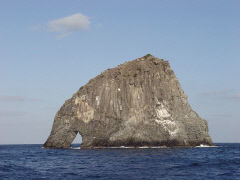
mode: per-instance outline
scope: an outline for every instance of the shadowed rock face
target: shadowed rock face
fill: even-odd
[[[117,146],[158,146],[162,145],[171,146],[193,146],[202,144],[213,145],[208,132],[207,122],[203,119],[199,117],[197,113],[193,111],[187,101],[187,97],[181,88],[179,82],[171,68],[168,62],[154,57],[150,55],[127,62],[116,67],[105,71],[90,81],[73,95],[71,99],[67,100],[57,113],[55,117],[51,133],[43,147],[58,148],[69,148],[76,135],[79,131],[82,137],[82,148]]]

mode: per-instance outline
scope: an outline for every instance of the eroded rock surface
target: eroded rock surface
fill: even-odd
[[[117,146],[158,146],[162,145],[171,146],[193,146],[203,144],[212,145],[211,139],[208,133],[208,126],[206,121],[199,117],[197,113],[193,111],[187,101],[187,97],[181,88],[179,82],[171,68],[168,62],[149,55],[127,62],[116,67],[105,71],[90,81],[73,95],[71,99],[67,100],[57,113],[55,117],[51,133],[43,147],[60,148],[69,148],[78,131],[82,137],[82,148]]]

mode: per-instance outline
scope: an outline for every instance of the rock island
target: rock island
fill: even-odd
[[[55,117],[51,133],[43,147],[52,148],[69,148],[72,142],[79,132],[82,137],[82,141],[81,148],[96,148],[107,147],[130,146],[134,147],[145,146],[195,146],[203,144],[208,145],[212,145],[212,141],[208,133],[208,126],[206,120],[202,119],[190,106],[187,100],[187,96],[181,88],[180,84],[168,62],[148,54],[145,56],[132,61],[127,62],[116,67],[105,71],[96,77],[92,79],[85,85],[80,88],[70,99],[66,101],[57,113]]]

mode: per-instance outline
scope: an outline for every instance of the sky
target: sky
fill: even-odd
[[[188,96],[189,103],[198,114],[208,121],[210,135],[214,142],[240,142],[240,135],[239,131],[240,123],[240,44],[240,1],[236,0],[136,0],[123,0],[119,1],[107,0],[74,0],[70,1],[64,0],[35,1],[31,0],[0,0],[0,113],[0,144],[43,144],[50,133],[54,117],[61,105],[75,93],[78,89],[104,70],[148,54],[168,60],[171,66],[179,80],[184,91]],[[82,140],[77,138],[74,142],[79,142]]]

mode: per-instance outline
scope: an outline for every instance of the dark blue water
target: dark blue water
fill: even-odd
[[[96,149],[92,150],[70,149],[44,149],[39,145],[0,145],[0,179],[100,179],[108,180],[115,179],[140,179],[144,180],[149,179],[153,180],[162,179],[235,179],[240,179],[240,144],[215,144],[220,147],[204,148],[173,148],[151,149]]]

